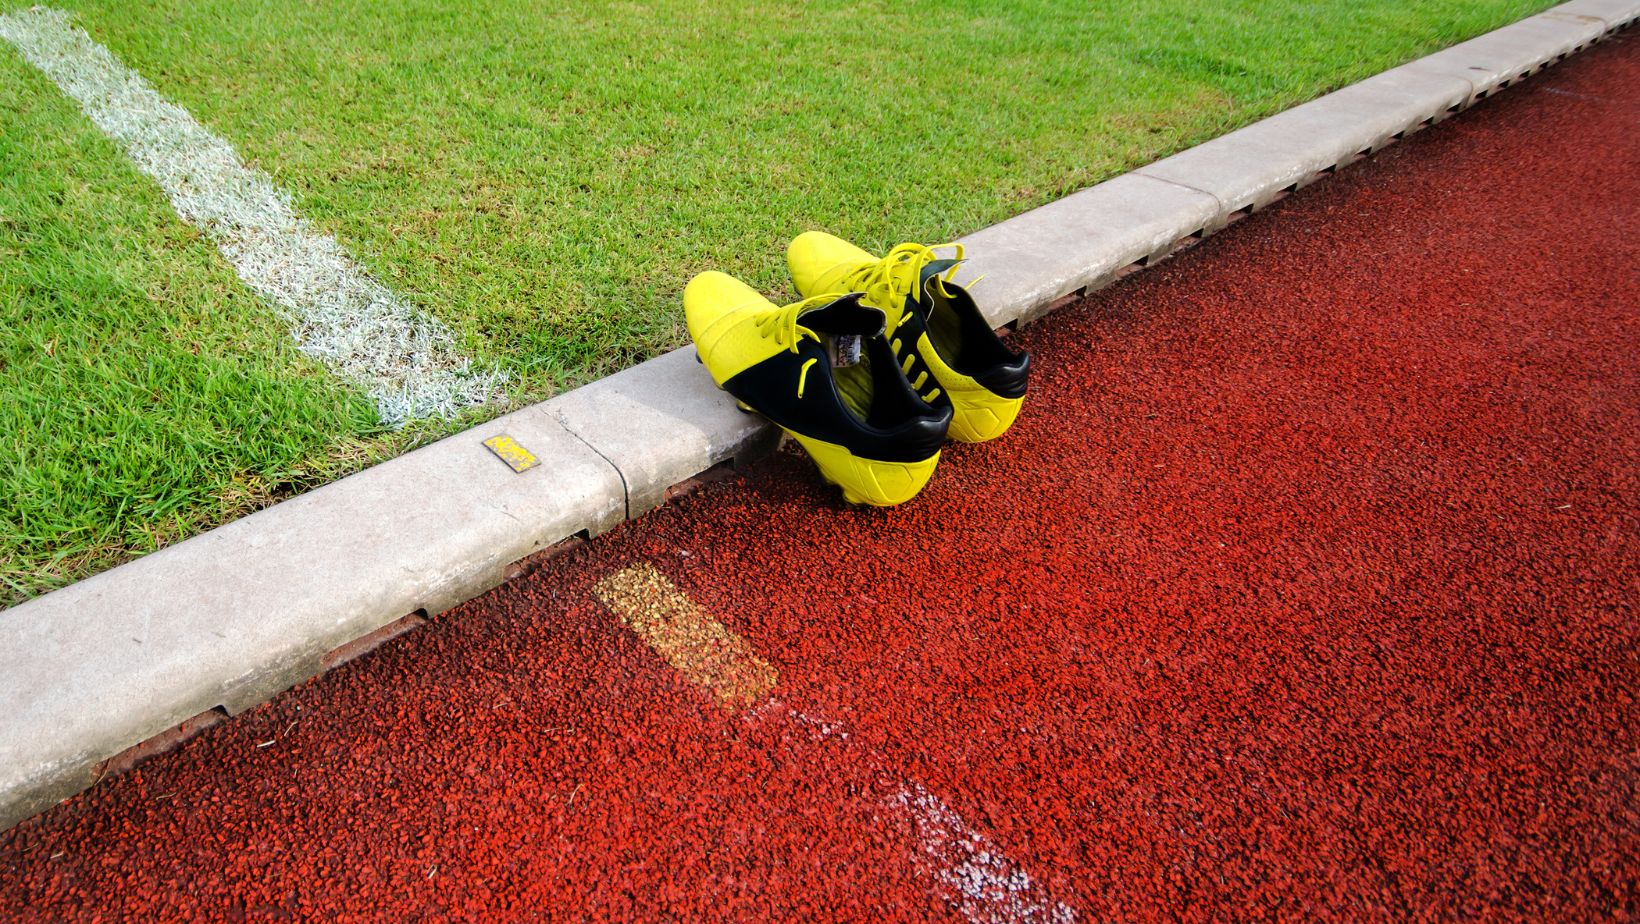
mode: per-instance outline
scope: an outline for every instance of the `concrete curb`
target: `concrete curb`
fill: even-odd
[[[1640,19],[1640,0],[1575,0],[1365,80],[986,229],[963,240],[974,254],[957,279],[988,276],[978,294],[990,319],[998,325],[1035,320],[1069,298],[1095,290],[1226,227],[1230,223],[1450,115]]]
[[[211,716],[240,712],[317,673],[363,637],[446,609],[502,583],[520,560],[570,537],[594,535],[663,503],[672,487],[720,464],[752,459],[775,446],[779,434],[714,389],[687,347],[514,413],[0,614],[0,831],[92,785],[146,740],[210,724]],[[1639,19],[1640,0],[1577,0],[1390,71],[971,235],[964,278],[989,277],[978,293],[990,320],[998,326],[1035,320],[1069,299],[1151,264],[1412,131],[1417,131]],[[483,444],[503,433],[545,463],[516,472]]]

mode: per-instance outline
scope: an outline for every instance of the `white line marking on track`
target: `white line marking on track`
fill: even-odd
[[[904,778],[886,804],[891,814],[909,822],[918,845],[918,870],[935,881],[937,894],[973,924],[1039,924],[1068,924],[1078,918],[1074,909],[1055,900],[992,840],[968,824],[957,812],[919,782]],[[847,742],[849,734],[841,724],[813,718],[771,699],[770,705],[807,730],[815,741]],[[880,770],[886,763],[880,756],[862,749],[862,764]]]
[[[752,720],[774,719],[792,724],[811,742],[849,748],[856,764],[879,776],[894,777],[883,757],[851,741],[845,725],[809,716],[768,695],[778,682],[778,674],[745,641],[708,614],[649,563],[637,563],[603,578],[593,589],[594,595],[686,678],[714,695],[725,709],[732,712],[757,703],[743,715]],[[955,810],[916,780],[901,780],[885,804],[886,813],[910,827],[917,849],[916,870],[933,881],[935,894],[974,924],[1068,924],[1078,918],[1073,908],[1055,900],[992,840],[968,824]]]
[[[957,906],[970,922],[1049,922],[1066,924],[1077,919],[1073,909],[1046,896],[1029,875],[982,834],[969,826],[954,810],[916,781],[906,781],[894,800],[907,811],[914,824],[922,849],[922,856],[947,901]]]
[[[122,145],[137,167],[161,186],[179,215],[211,237],[245,284],[288,314],[299,349],[371,395],[383,422],[396,427],[421,417],[444,416],[497,399],[504,374],[478,369],[457,350],[452,335],[439,321],[412,307],[352,262],[335,239],[309,226],[265,172],[247,166],[229,144],[200,125],[187,111],[169,102],[57,9],[38,7],[0,15],[0,35],[62,89],[103,132]]]

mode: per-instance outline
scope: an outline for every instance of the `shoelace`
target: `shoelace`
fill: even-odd
[[[956,252],[950,268],[928,280],[930,287],[943,297],[951,297],[944,285],[952,280],[957,268],[965,258],[965,248],[959,243],[948,243],[929,246],[907,242],[894,247],[879,261],[861,267],[843,279],[842,288],[865,293],[867,299],[885,312],[891,349],[901,361],[901,371],[909,377],[915,362],[915,349],[893,336],[904,322],[906,298],[920,303],[923,289],[922,269],[937,258],[936,249],[950,249]],[[929,376],[925,370],[910,382],[925,402],[932,404],[942,392],[939,386],[922,393]],[[970,286],[978,282],[983,276],[970,281]]]
[[[821,337],[812,330],[798,323],[799,316],[806,310],[836,301],[838,296],[832,293],[813,297],[764,315],[756,320],[759,332],[765,336],[773,338],[779,345],[794,353],[798,352],[800,342],[805,337],[823,343]],[[800,400],[804,396],[807,374],[817,360],[811,359],[802,364],[796,388],[797,396]]]
[[[922,295],[922,268],[937,258],[936,250],[949,248],[955,251],[954,264],[944,273],[928,280],[941,296],[950,295],[943,286],[952,280],[957,268],[966,256],[962,244],[950,243],[927,246],[915,243],[902,243],[891,250],[879,261],[861,267],[846,277],[840,286],[845,290],[864,292],[869,300],[889,314],[890,333],[903,321],[905,298],[920,302]]]

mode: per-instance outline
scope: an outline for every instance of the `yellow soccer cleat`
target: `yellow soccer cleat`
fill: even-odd
[[[859,295],[825,294],[782,308],[774,305],[743,283],[720,272],[705,272],[691,280],[684,292],[685,315],[699,357],[714,381],[747,408],[764,415],[802,444],[827,480],[840,486],[848,503],[893,506],[914,498],[931,477],[952,419],[952,409],[937,389],[930,389],[931,404],[911,388],[886,338],[884,312],[861,304]]]
[[[900,244],[883,259],[831,234],[809,231],[794,239],[786,252],[791,273],[800,294],[807,296],[822,292],[847,291],[864,293],[863,304],[884,310],[891,347],[903,362],[910,354],[919,357],[955,406],[950,435],[961,441],[978,442],[1000,437],[1013,423],[1022,405],[1028,381],[1029,355],[1008,349],[985,320],[967,291],[949,279],[964,254],[961,245],[935,245],[955,248],[956,259],[939,259],[934,248],[912,243]]]

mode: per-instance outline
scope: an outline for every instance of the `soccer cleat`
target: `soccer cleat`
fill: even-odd
[[[1015,352],[1002,342],[982,316],[969,293],[949,279],[964,254],[961,245],[936,245],[956,248],[956,259],[938,259],[934,248],[912,243],[901,244],[880,259],[853,244],[826,233],[808,231],[789,244],[788,262],[795,285],[804,297],[823,292],[844,291],[864,293],[863,304],[884,310],[891,347],[903,360],[909,355],[919,356],[955,406],[951,435],[960,441],[979,442],[1000,437],[1015,421],[1025,396],[1029,367],[1029,354]]]
[[[912,499],[930,479],[952,419],[952,407],[937,389],[930,389],[931,404],[911,388],[884,334],[886,321],[882,310],[861,305],[859,295],[826,294],[778,308],[745,284],[721,272],[705,272],[692,279],[683,293],[686,319],[700,359],[715,382],[736,398],[742,408],[760,412],[803,445],[826,479],[840,486],[848,503],[892,506]]]

